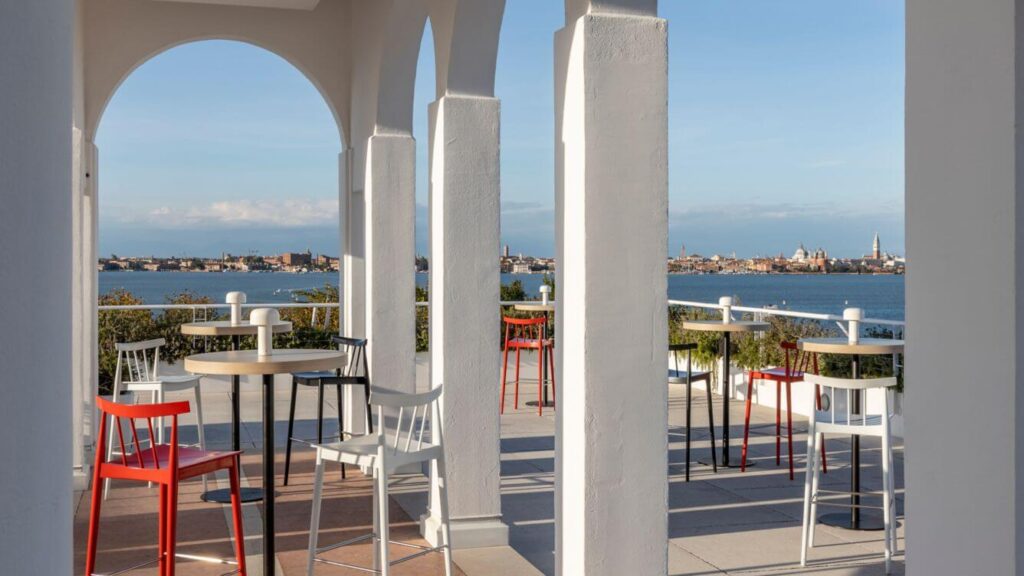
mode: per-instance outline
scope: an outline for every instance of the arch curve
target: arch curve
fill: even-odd
[[[338,33],[339,3],[322,2],[316,10],[308,12],[291,11],[274,20],[268,20],[265,15],[244,8],[164,2],[136,2],[129,0],[92,0],[84,4],[87,35],[84,39],[84,66],[85,130],[88,139],[94,139],[102,116],[113,95],[133,71],[156,56],[181,45],[206,40],[225,40],[245,43],[275,54],[300,71],[319,91],[335,119],[341,142],[349,142],[349,103],[350,99],[348,41],[346,36]]]

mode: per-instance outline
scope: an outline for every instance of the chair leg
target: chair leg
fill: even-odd
[[[371,547],[373,551],[373,561],[372,566],[373,570],[379,572],[381,567],[381,549],[379,545],[381,533],[380,531],[379,496],[379,475],[377,469],[372,469],[371,472],[373,479],[373,484],[371,510],[373,531],[373,538],[371,541]]]
[[[238,574],[241,576],[246,576],[246,564],[243,522],[241,505],[239,473],[240,469],[240,459],[236,456],[234,463],[228,471],[230,478],[231,501],[232,513],[233,527],[235,539],[236,557],[238,564]]]
[[[307,576],[313,576],[318,544],[318,534],[320,522],[320,517],[322,501],[322,493],[324,465],[318,448],[317,456],[312,503],[312,508],[310,526],[310,536],[308,553],[307,558]]]
[[[791,390],[791,383],[787,381],[786,386],[787,410],[787,439],[789,463],[789,476],[791,481],[794,480],[793,449],[793,436]]]
[[[781,441],[781,382],[776,381],[776,433],[775,437],[776,443],[776,466],[780,465]]]
[[[158,417],[158,427],[156,432],[158,445],[159,444],[163,445],[165,440],[165,421],[163,417]],[[161,404],[165,402],[165,393],[163,388],[161,385],[154,393],[155,397],[154,402]]]
[[[166,567],[168,559],[166,555],[167,531],[167,518],[166,514],[167,508],[167,485],[162,483],[159,487],[158,536],[158,575],[163,576],[166,572]]]
[[[822,437],[820,445],[822,473],[827,474],[828,472],[827,465],[826,448],[825,439]],[[821,411],[821,393],[820,386],[815,385],[816,391],[816,399],[817,409]]]
[[[521,349],[517,347],[515,357],[515,374],[514,407],[517,411],[518,408],[519,385],[520,377],[520,353]]]
[[[324,398],[324,386],[321,379],[318,383],[318,393],[317,416],[317,444],[319,445],[323,443],[323,420]]]
[[[442,517],[441,522],[441,544],[443,547],[443,551],[445,566],[445,576],[452,576],[451,546],[450,525],[450,521],[448,503],[448,482],[446,470],[445,460],[442,449],[442,453],[437,462],[440,482],[439,492]]]
[[[294,425],[296,405],[297,387],[298,385],[296,380],[293,376],[292,384],[288,424],[287,431],[286,452],[283,486],[287,486],[289,478]]]
[[[752,393],[754,378],[748,378],[748,383],[745,404],[745,414],[744,437],[741,455],[741,472],[745,472],[745,466],[747,458],[749,437],[749,428],[751,412]]]
[[[343,403],[342,386],[339,384],[335,386],[336,390],[338,408],[337,408],[339,432],[339,440],[342,441],[345,439],[345,433],[343,419]],[[341,478],[346,480],[346,467],[343,461],[340,465],[341,469]]]
[[[685,424],[685,481],[689,483],[690,479],[691,445],[691,427],[692,385],[688,376],[686,384],[686,401]]]
[[[890,564],[893,551],[891,534],[892,526],[892,511],[890,507],[890,499],[891,469],[889,459],[889,437],[884,433],[881,440],[882,446],[882,497],[883,517],[884,539],[885,543],[884,548],[885,570],[886,575],[890,573]]]
[[[555,373],[555,368],[554,349],[552,344],[547,347],[549,357],[548,368],[551,390],[551,397],[552,407],[557,406],[557,389]]]
[[[809,547],[814,547],[814,542],[817,513],[817,504],[819,489],[820,467],[815,454],[815,461],[812,470],[812,497],[810,511],[811,518],[808,541]],[[820,434],[816,440],[825,438],[823,434]]]
[[[507,335],[506,340],[502,356],[503,356],[502,364],[501,383],[500,413],[503,414],[504,410],[506,390],[508,355],[508,348]]]
[[[167,521],[165,549],[167,559],[166,570],[165,572],[166,576],[174,576],[175,572],[176,532],[178,492],[178,487],[176,479],[173,479],[167,489],[168,492],[166,513]]]
[[[710,378],[705,380],[708,413],[709,431],[711,442],[711,456],[713,467],[713,472],[717,474],[717,452],[714,429],[713,395],[711,389],[712,386]]]
[[[101,506],[103,499],[103,485],[98,475],[94,475],[92,490],[88,537],[87,544],[85,575],[92,575],[95,571],[96,553],[99,534],[99,523]]]
[[[816,453],[814,428],[813,422],[809,425],[810,430],[807,436],[807,452],[805,468],[805,478],[804,501],[802,524],[801,545],[801,566],[806,566],[808,543],[809,524],[814,521],[811,514],[812,484],[812,471],[815,466],[815,457]]]
[[[542,343],[538,351],[537,362],[538,360],[538,394],[537,399],[538,415],[542,417],[543,405],[543,389],[544,385],[543,374],[545,347]]]
[[[195,398],[197,429],[198,438],[200,449],[205,451],[206,449],[201,393],[200,382],[198,381],[193,389]],[[207,475],[203,474],[201,478],[202,482],[202,488],[204,493],[208,491]]]
[[[377,488],[378,498],[379,530],[380,540],[379,544],[380,556],[380,572],[381,576],[387,576],[390,572],[389,549],[389,521],[388,480],[386,469],[382,468],[378,470],[378,479]]]

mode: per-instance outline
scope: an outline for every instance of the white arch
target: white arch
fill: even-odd
[[[87,139],[93,140],[103,112],[117,89],[134,70],[152,58],[179,45],[197,41],[219,39],[243,42],[271,52],[293,65],[314,85],[323,97],[336,121],[341,142],[349,142],[350,67],[349,40],[343,25],[349,19],[346,3],[323,2],[313,11],[283,10],[272,19],[266,18],[266,10],[212,5],[163,2],[137,2],[130,0],[91,0],[84,4],[85,30],[83,64],[84,69],[85,131]]]

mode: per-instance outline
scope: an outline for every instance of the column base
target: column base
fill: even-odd
[[[505,546],[509,546],[509,527],[498,517],[474,517],[461,519],[454,518],[450,522],[450,530],[453,549],[466,549]],[[433,546],[438,546],[441,541],[441,526],[439,518],[428,513],[420,516],[420,528],[422,536]]]

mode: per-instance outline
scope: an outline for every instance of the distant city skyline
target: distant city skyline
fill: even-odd
[[[681,243],[702,254],[768,255],[791,252],[801,242],[843,258],[865,254],[865,239],[879,232],[888,251],[904,254],[903,157],[904,16],[902,3],[885,0],[791,1],[782,4],[739,0],[728,3],[660,2],[659,11],[669,22],[669,254],[676,254]],[[338,253],[337,155],[343,147],[333,117],[318,92],[301,73],[276,55],[239,42],[207,41],[181,45],[146,62],[129,77],[114,96],[100,124],[97,139],[100,155],[100,253],[202,255],[225,250],[238,253],[309,249],[324,254]],[[564,6],[548,0],[518,0],[507,4],[499,51],[495,94],[501,99],[502,244],[535,256],[554,256],[553,34],[564,22]],[[417,141],[417,253],[427,254],[427,104],[434,99],[433,48],[429,29],[422,42],[414,103],[414,135]]]

